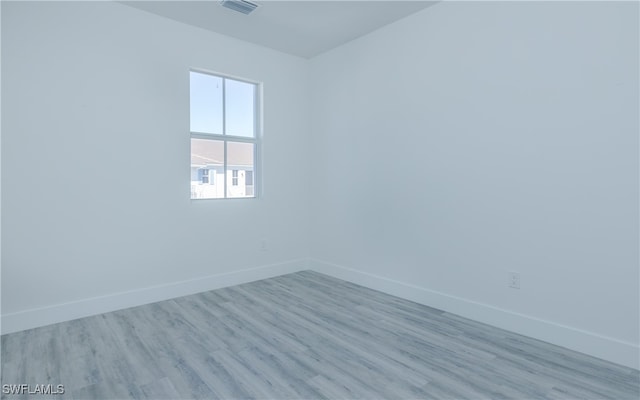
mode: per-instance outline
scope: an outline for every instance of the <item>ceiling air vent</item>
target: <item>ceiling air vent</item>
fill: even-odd
[[[221,3],[222,6],[235,11],[245,14],[249,14],[256,9],[258,5],[248,1],[244,0],[222,0]]]

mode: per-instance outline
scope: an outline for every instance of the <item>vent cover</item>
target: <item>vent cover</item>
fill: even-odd
[[[220,4],[224,7],[245,14],[249,14],[256,9],[258,5],[248,1],[244,0],[222,0]]]

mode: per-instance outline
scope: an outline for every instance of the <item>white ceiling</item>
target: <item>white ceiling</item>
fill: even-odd
[[[124,4],[184,23],[268,47],[308,59],[436,3],[436,1],[319,1],[308,0],[286,1],[252,1],[260,6],[248,16],[222,7],[219,0],[195,1],[120,1]]]

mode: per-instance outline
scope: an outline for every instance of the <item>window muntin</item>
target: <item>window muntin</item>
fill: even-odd
[[[255,197],[256,156],[258,152],[258,95],[258,88],[256,84],[202,72],[190,71],[190,124],[191,146],[191,199]]]

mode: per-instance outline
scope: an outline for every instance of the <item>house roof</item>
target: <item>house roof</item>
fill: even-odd
[[[219,140],[194,139],[194,137],[191,141],[191,165],[200,167],[209,166],[224,166],[224,142]],[[228,166],[238,166],[251,167],[254,163],[254,145],[250,143],[234,142],[227,142],[227,162]]]

